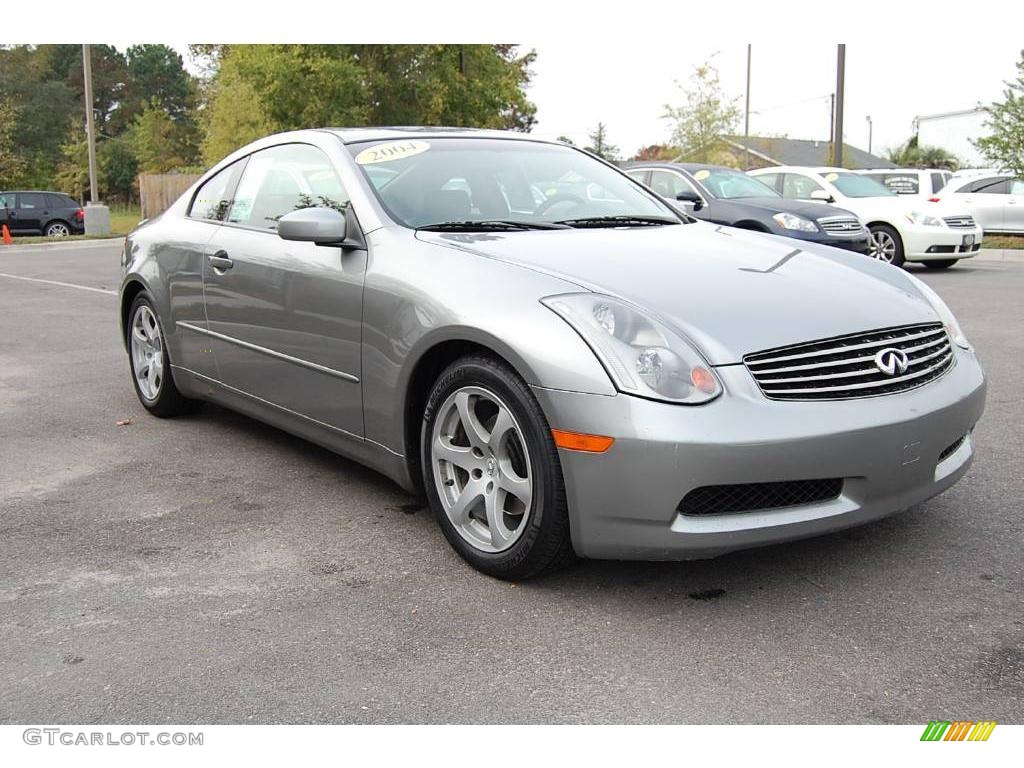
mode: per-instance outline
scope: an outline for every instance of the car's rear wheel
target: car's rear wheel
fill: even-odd
[[[184,397],[177,388],[171,374],[170,363],[163,331],[149,294],[144,291],[136,296],[129,311],[128,342],[133,385],[141,403],[150,412],[159,417],[170,417],[192,412],[200,406],[201,402]]]
[[[65,237],[70,235],[71,233],[70,227],[64,221],[55,221],[48,224],[45,229],[45,235],[49,237]]]
[[[955,265],[958,261],[958,259],[947,259],[945,260],[931,260],[922,262],[927,268],[937,270],[947,269]]]
[[[573,557],[563,479],[559,459],[547,421],[527,385],[514,371],[498,360],[482,356],[469,356],[454,362],[438,377],[427,399],[421,437],[423,482],[428,500],[448,541],[467,562],[488,575],[511,580],[528,578],[568,562]]]
[[[870,241],[869,255],[874,258],[896,266],[902,266],[905,260],[903,243],[899,234],[893,227],[883,224],[876,224],[869,227]]]

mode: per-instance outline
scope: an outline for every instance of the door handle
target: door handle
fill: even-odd
[[[233,262],[227,255],[226,251],[219,251],[207,257],[212,267],[216,270],[225,271],[233,267]]]

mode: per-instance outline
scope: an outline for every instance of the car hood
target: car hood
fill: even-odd
[[[821,218],[846,215],[854,216],[854,214],[838,207],[833,206],[825,207],[820,203],[773,197],[761,197],[757,198],[746,198],[720,199],[733,205],[746,207],[770,214],[781,212],[793,213],[815,221]]]
[[[535,231],[504,233],[416,233],[421,240],[520,265],[558,277],[589,290],[616,296],[652,312],[694,342],[713,366],[738,363],[745,354],[796,343],[874,329],[938,320],[935,312],[901,269],[833,248],[782,237],[699,222],[665,227]]]

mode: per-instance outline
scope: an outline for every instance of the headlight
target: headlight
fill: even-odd
[[[952,312],[938,294],[918,278],[906,272],[906,276],[910,279],[933,308],[938,315],[952,341],[958,346],[964,349],[970,349],[970,345]]]
[[[648,317],[632,306],[613,298],[596,293],[556,295],[541,299],[542,303],[559,315],[579,333],[601,361],[620,392],[675,403],[698,404],[712,400],[722,392],[721,385],[706,363],[691,345],[660,322]]]
[[[906,217],[910,222],[917,225],[930,226],[943,226],[944,222],[940,218],[927,214],[915,211],[906,214]]]
[[[794,214],[781,212],[772,216],[773,220],[782,227],[787,230],[793,230],[805,232],[818,232],[818,227],[814,222],[806,218]]]

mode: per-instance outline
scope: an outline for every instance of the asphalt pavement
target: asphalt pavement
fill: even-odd
[[[0,723],[477,723],[923,723],[940,718],[1024,723],[1024,478],[1024,262],[974,260],[940,274],[912,268],[949,302],[985,365],[990,384],[987,413],[975,431],[978,457],[967,477],[944,495],[881,522],[821,538],[690,563],[586,562],[536,581],[512,585],[486,578],[462,564],[416,501],[374,472],[248,418],[211,406],[188,418],[161,420],[148,416],[134,396],[115,311],[120,243],[0,248]]]

